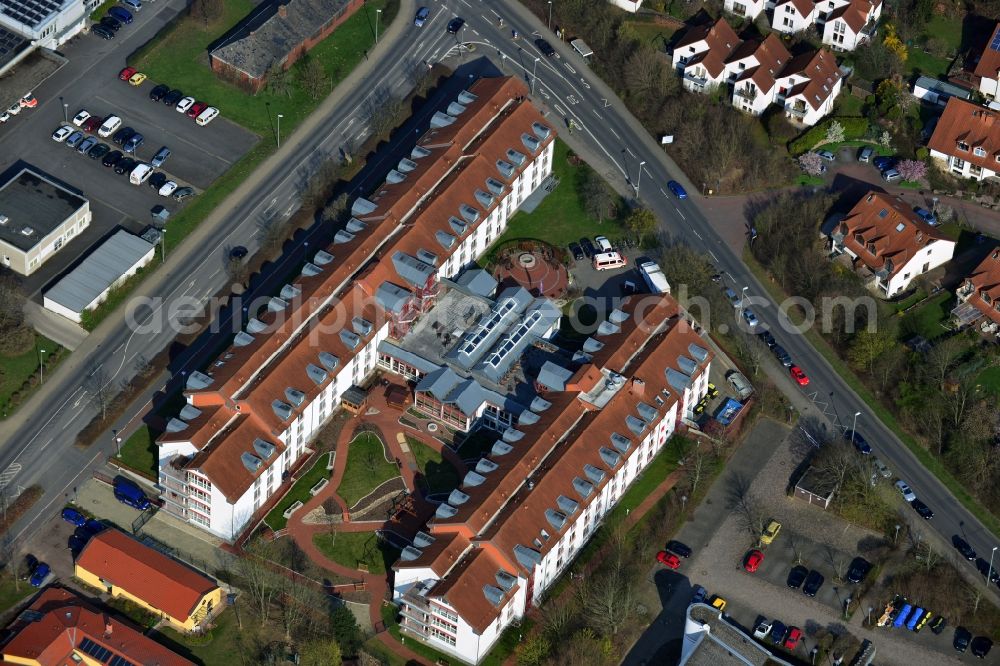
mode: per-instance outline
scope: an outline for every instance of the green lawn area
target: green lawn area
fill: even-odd
[[[831,115],[846,117],[860,117],[863,115],[862,110],[864,106],[864,100],[849,93],[841,93],[838,97],[835,103],[834,113]]]
[[[384,574],[400,555],[400,550],[386,543],[380,544],[374,532],[337,532],[315,534],[313,538],[315,544],[323,554],[339,564],[355,569],[364,563],[370,572],[376,574]]]
[[[934,78],[946,78],[951,60],[935,56],[924,52],[915,46],[910,48],[908,57],[905,65],[907,70],[912,74],[918,74],[928,76]]]
[[[460,480],[458,471],[448,462],[444,460],[442,454],[415,438],[407,436],[407,443],[416,460],[419,471],[423,476],[422,481],[429,494],[449,492],[459,485]]]
[[[928,340],[933,340],[945,333],[946,329],[942,326],[942,322],[947,322],[953,305],[954,297],[950,292],[944,292],[925,302],[922,306],[911,311],[903,317],[901,331],[905,337],[915,334],[921,335]]]
[[[659,25],[652,21],[632,20],[627,20],[624,25],[635,34],[638,39],[657,48],[662,49],[668,44],[675,33],[676,29],[663,25]]]
[[[31,377],[39,374],[40,360],[44,360],[44,373],[47,375],[54,372],[59,363],[66,355],[66,351],[54,342],[43,336],[35,334],[34,344],[26,353],[16,356],[0,356],[0,407],[3,419],[15,411],[19,405],[26,401],[39,385],[37,381],[33,386],[25,386]],[[45,355],[39,352],[44,349]]]
[[[311,468],[300,477],[285,496],[264,519],[267,525],[276,531],[285,528],[287,520],[282,514],[296,501],[306,502],[312,497],[309,492],[312,487],[321,480],[330,476],[327,466],[329,454],[321,454]]]
[[[241,646],[244,642],[235,613],[232,609],[226,609],[216,618],[214,628],[203,636],[188,636],[167,627],[151,631],[150,637],[166,645],[189,659],[206,666],[213,666],[217,664],[229,664],[246,663],[246,659],[252,655],[244,655]],[[241,614],[244,614],[244,622],[249,622],[245,614],[250,612],[244,599]],[[260,626],[254,629],[261,630]]]
[[[913,294],[906,298],[897,302],[891,303],[896,312],[902,312],[911,307],[926,297],[927,295],[923,290],[917,289]]]
[[[963,26],[962,15],[950,13],[947,15],[933,15],[926,25],[924,32],[924,37],[934,37],[946,43],[951,50],[956,51],[961,48]]]
[[[122,462],[137,471],[146,472],[154,479],[158,476],[157,463],[158,450],[152,433],[148,425],[143,425],[138,429],[120,446],[120,458]]]
[[[578,189],[585,180],[590,167],[585,165],[573,166],[567,161],[568,145],[557,139],[553,157],[553,175],[561,182],[531,213],[519,212],[510,220],[507,230],[495,243],[495,248],[507,240],[522,238],[539,239],[561,247],[584,236],[604,235],[613,240],[625,232],[618,220],[607,220],[600,222],[586,215]],[[625,208],[624,203],[615,195],[619,202],[618,209],[621,214]]]
[[[29,585],[26,581],[17,581],[17,586],[15,589],[15,582],[12,577],[8,575],[0,576],[0,613],[7,611],[29,596],[37,590]]]
[[[351,507],[377,487],[388,480],[399,475],[399,471],[395,463],[387,460],[384,445],[376,435],[369,433],[361,433],[350,442],[348,449],[348,458],[343,478],[336,493]]]
[[[667,444],[656,456],[641,474],[624,493],[607,519],[608,523],[624,518],[628,511],[636,507],[677,468],[683,449],[689,446],[691,440],[679,435],[674,435]]]
[[[983,371],[979,376],[977,381],[983,390],[996,395],[1000,395],[1000,367],[994,366]]]
[[[796,184],[803,186],[822,186],[826,183],[822,176],[811,176],[805,173],[800,173],[796,179]]]

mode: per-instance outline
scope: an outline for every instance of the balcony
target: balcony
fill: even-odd
[[[863,26],[859,33],[863,37],[871,38],[877,34],[878,26],[878,21],[873,19],[868,21],[865,26]]]
[[[703,91],[708,82],[706,77],[702,76],[697,76],[686,71],[683,78],[687,86],[695,88],[699,92]]]
[[[739,97],[751,103],[755,100],[758,95],[758,90],[755,88],[746,87],[748,88],[736,89],[734,94]]]
[[[785,108],[785,112],[791,116],[801,119],[806,115],[806,110],[804,106],[801,107],[797,106],[789,106]]]

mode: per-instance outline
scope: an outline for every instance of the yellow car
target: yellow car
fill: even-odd
[[[711,606],[721,611],[725,610],[727,603],[725,599],[717,595],[711,595],[710,602]]]
[[[131,76],[128,81],[130,85],[134,86],[138,86],[142,84],[147,78],[146,74],[139,72],[137,72]]]
[[[765,529],[760,539],[761,544],[766,545],[770,545],[780,533],[781,525],[778,521],[771,520]]]

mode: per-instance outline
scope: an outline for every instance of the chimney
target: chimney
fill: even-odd
[[[286,5],[280,5],[277,12],[278,16],[284,19],[287,19],[287,9]]]
[[[645,382],[642,380],[637,378],[633,378],[631,384],[630,391],[633,396],[639,397],[643,397],[644,395]]]

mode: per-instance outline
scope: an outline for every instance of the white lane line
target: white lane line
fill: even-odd
[[[708,250],[708,252],[715,262],[718,263],[719,261],[715,254],[710,250]]]
[[[675,209],[680,217],[684,220],[686,221],[686,218],[681,210],[675,206]]]
[[[621,138],[619,134],[612,128],[608,127],[609,130],[620,142]]]
[[[666,197],[668,196],[666,192],[661,188],[659,190],[664,197]]]
[[[557,112],[561,115],[566,115],[565,111],[560,105],[556,104],[555,103],[554,107]]]
[[[692,228],[693,233],[697,236],[699,240],[704,240],[697,230],[697,229]]]

